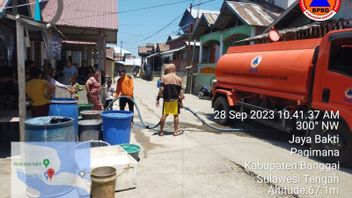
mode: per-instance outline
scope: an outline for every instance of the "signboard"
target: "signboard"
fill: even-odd
[[[215,68],[213,67],[204,67],[200,69],[200,73],[207,74],[215,74]]]

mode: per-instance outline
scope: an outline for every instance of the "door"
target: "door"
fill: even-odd
[[[326,103],[335,104],[338,106],[352,106],[352,37],[350,38],[338,38],[331,40],[330,55],[330,59],[328,63],[328,69],[325,78],[322,82],[322,103]]]

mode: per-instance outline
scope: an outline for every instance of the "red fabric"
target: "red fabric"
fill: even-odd
[[[32,118],[33,117],[35,117],[48,116],[49,112],[49,104],[45,104],[47,105],[36,106],[32,106],[31,109]]]
[[[100,90],[101,86],[99,82],[98,82],[94,76],[93,76],[89,78],[87,82],[90,92],[91,93],[87,96],[89,97],[88,99],[91,104],[93,104],[93,109],[96,110],[103,110],[103,108],[100,97]]]

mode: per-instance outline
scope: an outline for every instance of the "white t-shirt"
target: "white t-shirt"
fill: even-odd
[[[106,100],[112,100],[113,98],[113,96],[115,92],[115,88],[112,86],[108,87],[110,88],[106,87],[106,94],[105,92],[106,98],[105,96]]]

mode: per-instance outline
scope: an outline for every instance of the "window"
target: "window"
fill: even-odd
[[[333,42],[331,46],[330,61],[329,70],[335,72],[343,74],[348,76],[352,76],[352,40],[350,39],[340,39],[333,41]]]

